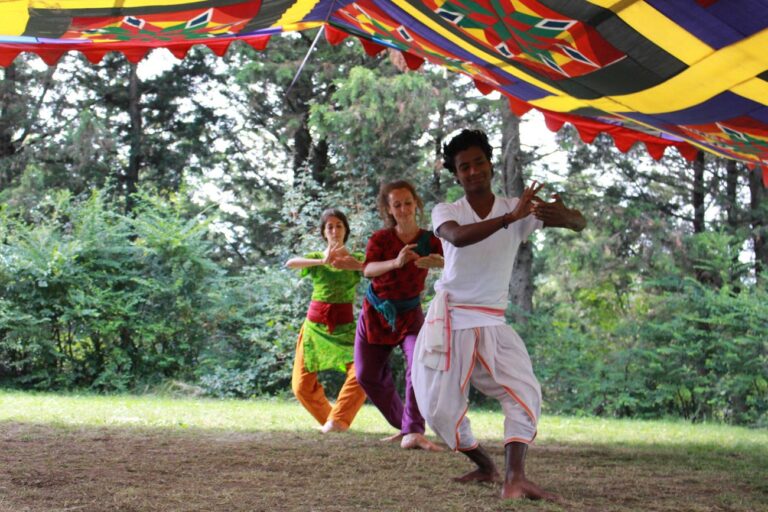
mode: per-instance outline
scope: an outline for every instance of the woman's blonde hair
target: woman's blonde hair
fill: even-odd
[[[417,220],[417,224],[422,222],[424,205],[423,201],[416,191],[412,184],[405,180],[398,180],[387,183],[383,183],[380,187],[379,193],[377,199],[377,206],[381,217],[384,222],[386,228],[391,228],[396,226],[396,219],[389,213],[388,194],[394,190],[404,189],[409,191],[413,197],[416,204]]]

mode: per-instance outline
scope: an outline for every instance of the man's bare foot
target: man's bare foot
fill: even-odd
[[[427,451],[443,451],[443,448],[428,440],[423,434],[417,433],[408,433],[403,436],[401,443],[401,448],[406,449],[419,449]]]
[[[321,428],[321,432],[324,434],[334,432],[343,432],[348,430],[349,426],[343,424],[332,420],[328,420]]]
[[[453,478],[453,481],[460,483],[479,482],[500,482],[500,476],[498,472],[495,468],[491,471],[482,470],[478,468],[461,476]]]
[[[380,439],[380,442],[389,443],[399,442],[403,436],[403,434],[402,433],[399,433]]]
[[[519,499],[542,500],[556,502],[562,502],[562,497],[545,491],[534,483],[526,479],[515,479],[517,480],[505,481],[502,487],[501,495],[502,499]]]

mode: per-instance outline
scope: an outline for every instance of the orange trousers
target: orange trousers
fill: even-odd
[[[350,362],[347,366],[346,379],[340,390],[335,404],[331,405],[326,396],[323,387],[318,381],[317,372],[308,372],[305,367],[303,353],[302,333],[299,333],[292,375],[292,389],[294,394],[299,401],[321,425],[325,424],[328,420],[332,420],[346,428],[350,426],[355,416],[366,400],[366,396],[356,379],[354,363]]]

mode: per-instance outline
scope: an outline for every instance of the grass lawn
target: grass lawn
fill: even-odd
[[[379,443],[378,439],[394,432],[374,408],[366,404],[348,434],[320,435],[312,418],[293,401],[184,399],[149,396],[89,396],[0,392],[0,511],[304,510],[309,511],[513,510],[640,511],[768,511],[768,431],[671,421],[639,421],[545,416],[541,421],[539,438],[529,453],[528,476],[565,499],[563,504],[500,501],[497,486],[488,484],[455,484],[449,479],[472,468],[464,456],[454,453],[404,452],[394,445]],[[473,429],[499,465],[503,466],[502,417],[498,412],[470,411]]]

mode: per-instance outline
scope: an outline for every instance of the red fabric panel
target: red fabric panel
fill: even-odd
[[[636,141],[635,139],[630,137],[623,134],[612,134],[613,141],[616,148],[623,153],[628,152],[632,147]]]
[[[692,161],[695,160],[698,152],[698,150],[696,147],[689,144],[682,144],[675,146],[683,157],[688,161]]]
[[[328,332],[332,334],[336,325],[355,322],[352,303],[336,304],[312,300],[310,304],[307,315],[308,320],[317,323],[322,323],[328,327]]]
[[[663,157],[666,147],[666,146],[662,144],[658,144],[646,141],[645,145],[648,152],[653,159],[658,161]]]
[[[93,64],[98,64],[103,59],[107,52],[104,50],[83,50],[82,52],[89,62]]]
[[[40,49],[34,51],[47,65],[51,66],[55,65],[64,53],[67,53],[63,50],[55,49]]]
[[[19,51],[6,49],[0,47],[0,66],[6,67],[11,65],[16,56],[21,52]]]
[[[507,96],[508,101],[510,108],[514,114],[518,117],[522,117],[526,113],[532,109],[533,107],[529,104],[512,96]]]
[[[407,52],[401,52],[409,69],[413,70],[417,70],[424,64],[424,59],[422,58]]]
[[[579,124],[574,124],[575,127],[582,141],[588,144],[594,141],[594,140],[601,131],[596,127]]]
[[[212,50],[214,54],[221,57],[225,55],[228,49],[232,42],[231,38],[230,40],[219,41],[207,43],[204,44]]]
[[[168,46],[167,49],[172,55],[178,59],[183,59],[194,44],[174,44]]]
[[[127,48],[122,50],[122,52],[125,56],[128,61],[135,64],[139,63],[149,52],[151,48],[147,47],[137,47],[135,48]]]
[[[565,122],[564,120],[557,118],[547,113],[542,113],[544,114],[545,124],[550,131],[556,132],[561,129]]]
[[[366,54],[372,57],[375,56],[387,48],[383,46],[366,39],[358,38],[362,45]]]
[[[270,40],[270,36],[259,36],[246,39],[245,40],[250,46],[259,51],[263,51],[267,46]]]
[[[325,26],[325,37],[331,46],[335,46],[339,44],[345,40],[349,35],[349,34],[331,25],[327,24]]]
[[[666,139],[650,134],[633,130],[620,126],[597,120],[574,115],[541,110],[548,128],[553,131],[559,130],[565,122],[571,123],[577,130],[582,140],[587,143],[592,142],[599,132],[611,135],[618,149],[625,152],[625,139],[630,139],[634,142],[640,141],[645,143],[651,156],[655,158],[664,147],[676,147],[687,160],[694,159],[698,149],[686,142]],[[649,142],[655,148],[648,147]]]
[[[487,95],[495,91],[495,88],[491,85],[476,78],[474,78],[473,81],[476,87],[481,94]]]

